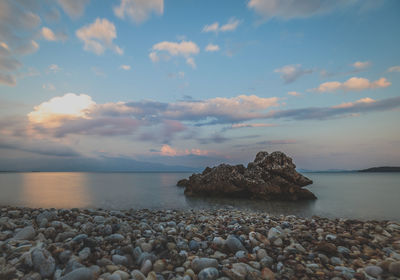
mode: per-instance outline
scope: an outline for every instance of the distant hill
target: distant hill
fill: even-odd
[[[393,167],[385,166],[383,167],[376,167],[360,170],[357,172],[400,172],[400,167]]]

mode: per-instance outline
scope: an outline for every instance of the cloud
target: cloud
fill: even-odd
[[[296,97],[302,96],[302,94],[298,92],[294,91],[290,91],[289,90],[288,95]]]
[[[374,100],[370,98],[365,98],[358,100],[354,102],[344,103],[339,105],[328,107],[311,107],[307,108],[286,110],[276,111],[271,112],[267,117],[268,118],[278,119],[283,118],[283,119],[304,120],[327,120],[340,117],[344,117],[353,116],[358,114],[365,113],[363,114],[374,112],[388,111],[400,107],[400,97],[393,97],[395,98],[390,98],[378,100]]]
[[[131,66],[129,65],[122,65],[121,64],[120,69],[126,70],[127,71],[131,69]]]
[[[67,13],[71,18],[75,19],[80,17],[83,15],[86,5],[91,1],[89,0],[58,0],[58,2],[61,6],[65,13]]]
[[[192,155],[203,156],[210,154],[210,152],[206,150],[196,149],[190,149],[180,150],[170,147],[172,146],[166,145],[161,146],[160,155],[165,156],[175,157],[176,156]]]
[[[205,49],[205,51],[210,52],[215,52],[220,50],[220,47],[218,45],[212,44],[211,43],[207,45]]]
[[[63,121],[68,120],[78,119],[82,118],[85,119],[89,118],[87,111],[93,106],[95,105],[95,103],[90,96],[83,94],[77,95],[73,93],[68,93],[61,97],[55,97],[46,102],[44,102],[39,105],[34,107],[34,110],[27,115],[29,120],[33,124],[40,124],[47,127],[52,127],[59,126]]]
[[[67,39],[67,35],[64,33],[59,33],[55,34],[50,28],[46,27],[42,27],[41,32],[42,35],[45,40],[50,41],[64,41]]]
[[[240,20],[234,19],[236,18],[232,18],[225,24],[220,26],[219,22],[215,22],[209,25],[205,25],[202,30],[202,32],[214,32],[216,33],[221,32],[225,32],[232,31],[236,30],[240,23]]]
[[[263,123],[255,123],[251,124],[247,123],[236,123],[231,126],[231,128],[254,128],[271,127],[275,127],[276,125],[277,124]]]
[[[93,52],[98,55],[100,55],[104,53],[106,49],[112,50],[121,56],[123,54],[123,50],[118,46],[113,43],[113,40],[117,38],[117,35],[115,25],[111,22],[104,18],[103,19],[97,18],[93,23],[88,25],[84,26],[76,31],[76,35],[84,44],[84,50]]]
[[[280,139],[276,140],[266,140],[255,143],[258,145],[279,145],[296,144],[297,142],[297,141],[293,139]]]
[[[264,20],[268,20],[274,18],[282,19],[287,20],[299,18],[307,18],[312,16],[329,12],[336,8],[343,7],[350,4],[355,1],[340,0],[336,1],[326,0],[304,0],[300,1],[296,0],[250,0],[247,5],[248,8],[252,10],[257,14]]]
[[[0,84],[3,84],[9,86],[15,86],[16,84],[16,77],[10,74],[6,74],[0,73]]]
[[[356,62],[351,65],[355,68],[356,71],[361,71],[366,69],[370,67],[371,65],[372,64],[368,61],[363,62],[359,61]]]
[[[281,78],[283,79],[286,84],[291,83],[295,81],[299,78],[307,74],[310,74],[314,71],[310,69],[303,69],[300,64],[295,64],[297,65],[287,65],[280,68],[274,70],[274,72],[279,73],[281,74]]]
[[[48,68],[49,72],[56,73],[62,70],[61,69],[57,64],[50,64]]]
[[[189,41],[182,41],[178,43],[176,42],[163,41],[152,46],[151,53],[150,52],[149,57],[153,62],[157,62],[161,59],[159,58],[162,57],[165,59],[169,59],[171,55],[172,56],[181,56],[185,58],[187,64],[193,68],[197,67],[196,66],[195,62],[192,56],[198,54],[200,50],[196,43]],[[159,55],[161,52],[161,56]]]
[[[357,100],[358,101],[352,102],[343,103],[339,105],[332,106],[332,108],[349,108],[353,107],[358,104],[361,104],[366,103],[364,104],[372,103],[376,102],[376,101],[368,97]]]
[[[165,143],[173,139],[174,135],[186,130],[188,126],[194,127],[200,125],[213,124],[236,123],[265,117],[269,108],[277,105],[278,98],[263,98],[252,95],[250,96],[242,95],[230,98],[221,97],[199,101],[190,100],[165,103],[154,101],[122,102],[99,104],[93,101],[91,97],[85,94],[69,93],[60,97],[55,97],[34,107],[34,110],[27,115],[31,130],[41,134],[46,134],[61,137],[72,134],[106,135],[110,136],[131,134],[139,129],[146,129],[141,133],[136,133],[140,140],[151,140]],[[258,124],[260,128],[266,124]]]
[[[81,155],[71,148],[57,143],[51,142],[45,140],[35,141],[29,140],[31,141],[21,141],[13,139],[13,141],[8,141],[0,140],[0,149],[4,149],[17,150],[36,154],[48,156],[63,157],[77,157]]]
[[[368,89],[385,88],[392,84],[384,78],[381,78],[377,80],[372,82],[365,78],[353,77],[342,83],[335,81],[322,83],[318,88],[310,89],[313,91],[321,93],[328,92],[334,92],[339,90],[350,91],[359,91]]]
[[[40,25],[41,19],[36,13],[37,8],[31,7],[31,1],[0,1],[0,84],[11,86],[15,86],[17,82],[17,77],[21,77],[23,76],[19,71],[23,66],[20,60],[21,56],[27,55],[37,51],[39,47],[38,43],[35,41],[37,28]]]
[[[114,13],[118,18],[124,19],[126,14],[132,21],[137,23],[141,23],[149,18],[150,14],[154,13],[162,16],[164,9],[164,0],[122,0],[119,6],[114,7]]]
[[[391,72],[400,72],[400,66],[394,66],[392,67],[391,67],[386,71]]]

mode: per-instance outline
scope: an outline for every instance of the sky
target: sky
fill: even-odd
[[[292,157],[298,168],[314,170],[341,169],[356,169],[385,165],[400,165],[400,13],[400,2],[396,0],[280,0],[224,0],[214,1],[174,0],[117,0],[111,1],[89,0],[0,0],[0,170],[170,170],[211,166],[224,162],[235,164],[251,162],[258,151],[282,151]]]

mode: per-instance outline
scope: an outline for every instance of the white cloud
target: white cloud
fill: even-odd
[[[364,70],[370,67],[371,63],[368,61],[363,62],[359,61],[356,62],[351,65],[355,68],[355,70],[359,71]]]
[[[66,40],[67,37],[65,33],[59,33],[55,34],[50,28],[46,27],[42,27],[41,32],[42,35],[44,39],[45,39],[48,41],[57,41],[61,40],[62,41]]]
[[[281,78],[283,79],[285,83],[291,83],[295,81],[299,78],[307,74],[310,74],[314,71],[310,69],[303,69],[300,64],[295,64],[297,65],[287,65],[282,67],[278,69],[275,69],[274,72],[279,73],[281,74]]]
[[[394,66],[392,67],[391,67],[386,71],[391,72],[400,72],[400,66]]]
[[[122,65],[121,64],[120,69],[126,70],[127,71],[131,69],[131,66],[129,65]]]
[[[319,93],[328,92],[333,92],[338,90],[351,91],[359,91],[369,89],[382,88],[386,88],[392,84],[384,78],[381,78],[377,80],[372,82],[365,78],[353,77],[342,83],[337,81],[327,82],[322,84],[317,88],[310,90],[312,91],[321,92]]]
[[[163,53],[165,59],[169,59],[171,55],[172,56],[181,56],[185,58],[187,64],[193,68],[197,67],[196,66],[195,62],[192,56],[198,54],[200,50],[196,43],[190,41],[172,42],[164,41],[153,45],[151,53],[149,54],[149,58],[154,62],[158,62],[160,59],[159,53]]]
[[[219,22],[215,22],[209,25],[205,25],[202,30],[202,32],[216,32],[214,33],[223,32],[234,31],[239,26],[240,22],[241,21],[234,18],[232,18],[225,24],[220,26]]]
[[[193,58],[192,57],[188,57],[187,59],[186,57],[186,63],[194,69],[197,67],[195,62]]]
[[[118,17],[124,19],[126,14],[132,21],[138,23],[142,22],[147,20],[151,13],[156,13],[154,14],[162,15],[164,10],[164,0],[122,0],[119,6],[114,7],[114,14]]]
[[[62,69],[56,64],[50,64],[48,68],[50,72],[56,73],[60,71]]]
[[[219,23],[217,22],[212,23],[214,24],[206,25],[204,26],[202,32],[218,32],[219,30]]]
[[[278,18],[287,20],[295,18],[305,18],[324,13],[332,11],[336,8],[341,7],[352,4],[355,1],[341,0],[334,1],[328,0],[259,0],[250,0],[247,5],[248,8],[255,11],[262,19],[267,20],[273,18]]]
[[[220,47],[218,45],[212,44],[211,43],[207,45],[205,49],[205,51],[210,52],[215,52],[220,50]]]
[[[76,19],[83,15],[85,8],[85,6],[91,1],[89,0],[58,0],[59,5],[60,4],[64,11],[66,13],[72,18]]]
[[[287,95],[298,97],[302,95],[301,93],[295,91],[291,91],[287,93],[289,94]]]
[[[228,22],[220,27],[220,31],[223,32],[232,31],[236,30],[236,29],[240,23],[240,21],[236,19],[232,18],[228,21]]]
[[[113,43],[113,40],[117,38],[117,35],[115,25],[111,22],[104,18],[103,19],[97,18],[92,24],[84,26],[76,31],[76,35],[80,40],[84,42],[84,49],[92,52],[98,55],[100,55],[104,53],[106,49],[112,50],[121,56],[123,54],[123,50],[118,46]]]
[[[28,114],[28,118],[31,123],[36,124],[41,124],[47,127],[52,127],[59,126],[63,121],[68,120],[83,118],[89,118],[87,112],[96,104],[91,97],[85,94],[77,95],[73,93],[68,93],[61,97],[55,97],[34,107],[34,110]]]

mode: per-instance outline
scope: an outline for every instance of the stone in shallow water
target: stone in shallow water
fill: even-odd
[[[201,280],[214,280],[218,278],[219,274],[217,269],[213,267],[209,267],[200,271],[200,273],[198,275],[198,279]]]

